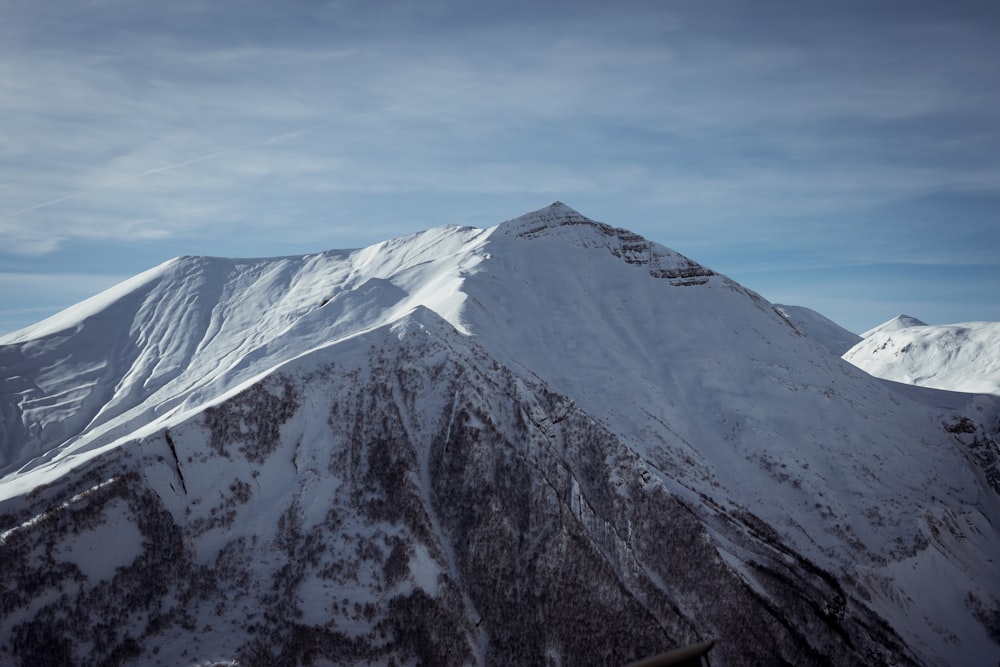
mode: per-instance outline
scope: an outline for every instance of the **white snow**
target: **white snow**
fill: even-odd
[[[439,577],[441,573],[440,569],[423,544],[417,543],[409,563],[410,573],[414,580],[415,585],[423,590],[432,597],[438,594],[439,586]]]
[[[900,316],[865,333],[864,339],[843,354],[844,359],[873,375],[898,382],[954,391],[1000,395],[1000,322],[972,322],[948,325],[927,325],[906,316]]]
[[[847,330],[814,310],[801,306],[775,305],[779,312],[804,334],[813,338],[821,343],[838,357],[862,340],[862,337]]]
[[[110,580],[114,575],[116,569],[131,564],[142,552],[142,536],[137,526],[127,518],[129,514],[125,501],[118,501],[109,505],[108,509],[104,512],[105,522],[76,534],[65,550],[57,550],[57,559],[71,562],[78,566],[83,574],[92,580]]]
[[[485,258],[478,250],[490,232],[473,228],[442,227],[356,251],[337,251],[292,258],[240,260],[213,258],[178,258],[34,326],[1,339],[0,407],[8,405],[20,415],[20,422],[2,425],[9,435],[0,442],[0,475],[7,477],[112,443],[180,407],[172,422],[309,350],[397,320],[419,305],[433,309],[462,331],[463,281]]]
[[[916,326],[926,326],[926,324],[920,320],[908,315],[902,314],[893,318],[882,324],[862,333],[860,338],[867,338],[877,334],[895,331]]]

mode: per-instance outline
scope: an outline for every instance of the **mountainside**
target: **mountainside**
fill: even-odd
[[[814,310],[800,306],[776,305],[777,309],[799,330],[819,342],[831,352],[840,357],[848,350],[862,340],[862,337],[847,330]]]
[[[950,325],[927,325],[913,318],[900,316],[864,334],[864,339],[845,353],[843,358],[875,376],[904,383],[955,391],[1000,395],[1000,322],[973,322]]]
[[[665,247],[557,204],[488,229],[440,228],[358,250],[274,259],[179,258],[39,324],[0,339],[0,587],[0,661],[24,664],[297,664],[362,663],[615,664],[713,637],[712,664],[988,664],[1000,658],[1000,399],[898,386],[875,379],[836,357],[757,294]]]

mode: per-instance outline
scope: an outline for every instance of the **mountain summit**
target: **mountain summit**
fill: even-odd
[[[712,664],[985,664],[1000,659],[1000,454],[1000,398],[902,387],[873,378],[834,355],[758,294],[664,246],[589,218],[558,202],[488,229],[442,227],[362,248],[272,259],[177,258],[33,327],[0,339],[0,619],[0,662],[19,664],[327,664],[331,663],[532,664],[620,663],[713,638]]]
[[[909,315],[901,314],[876,327],[861,334],[861,338],[868,338],[874,335],[884,333],[915,327],[928,326],[922,321]]]
[[[557,201],[545,208],[531,212],[503,223],[495,229],[500,235],[523,239],[542,238],[556,240],[580,247],[605,247],[614,256],[629,264],[647,268],[653,277],[670,279],[677,285],[705,284],[714,272],[667,248],[651,242],[635,233],[590,219],[564,204]]]
[[[544,208],[524,214],[500,224],[498,229],[511,236],[529,235],[546,229],[551,229],[569,225],[583,225],[600,228],[606,226],[583,215],[560,201],[556,201]]]

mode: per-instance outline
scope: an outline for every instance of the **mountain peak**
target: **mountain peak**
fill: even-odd
[[[896,323],[902,327],[923,326],[928,326],[925,322],[911,316],[902,314],[890,321]]]
[[[499,234],[516,239],[539,239],[556,240],[567,245],[585,248],[602,248],[627,264],[646,269],[652,277],[669,279],[672,285],[705,285],[715,273],[675,251],[650,241],[637,233],[590,219],[563,203],[556,201],[546,207],[523,215],[500,224],[496,229]]]
[[[926,323],[916,318],[903,314],[901,314],[874,328],[861,334],[861,338],[867,338],[876,333],[901,330],[912,327],[923,326],[927,326]]]
[[[560,201],[556,201],[546,207],[527,213],[503,223],[499,226],[499,230],[508,235],[526,238],[533,238],[547,230],[570,225],[589,225],[594,227],[612,229],[608,226],[590,219]]]

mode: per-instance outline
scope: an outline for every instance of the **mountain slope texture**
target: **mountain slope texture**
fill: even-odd
[[[616,664],[712,638],[712,665],[970,665],[1000,661],[1000,398],[884,383],[840,359],[759,295],[667,248],[556,204],[487,229],[444,227],[354,250],[269,259],[177,258],[0,342],[0,663],[30,665]]]
[[[849,331],[814,310],[802,306],[776,305],[777,309],[798,329],[805,334],[815,339],[839,357],[863,339],[859,336]]]

